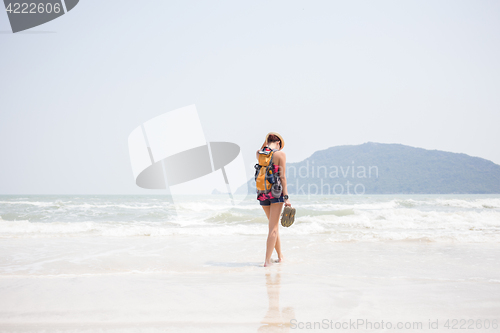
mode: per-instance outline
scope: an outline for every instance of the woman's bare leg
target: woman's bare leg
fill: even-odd
[[[284,258],[281,251],[281,246],[279,230],[279,217],[278,219],[278,229],[276,242],[275,247],[276,251],[278,255],[279,262],[281,262],[285,259]],[[279,216],[281,216],[282,207],[281,207],[278,213]]]
[[[280,241],[279,230],[278,231],[275,248],[278,255],[279,262],[281,262],[285,259],[284,258],[281,251],[281,246]],[[265,212],[268,219],[269,221],[270,213],[270,207],[272,206],[262,206]],[[278,228],[279,229],[279,225]]]
[[[268,220],[269,220],[270,214],[270,205],[268,206],[262,206],[262,207],[264,210],[266,214]]]
[[[275,247],[276,247],[277,240],[279,236],[279,220],[283,204],[284,203],[274,203],[270,205],[269,224],[269,231],[267,241],[266,255],[265,262],[264,266],[268,266],[272,264],[271,261],[271,256]],[[279,255],[281,255],[280,243],[278,247],[279,249]]]
[[[285,259],[284,258],[281,251],[281,247],[279,231],[279,226],[278,229],[277,237],[276,241],[275,248],[278,255],[278,261],[281,262]]]

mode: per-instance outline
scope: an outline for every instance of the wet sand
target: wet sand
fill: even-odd
[[[500,244],[413,242],[330,242],[327,236],[315,235],[313,239],[289,235],[282,241],[286,262],[267,268],[262,267],[265,241],[261,236],[241,236],[148,238],[85,237],[70,239],[31,239],[29,245],[16,239],[2,239],[2,255],[0,261],[0,332],[176,332],[273,332],[306,331],[307,325],[321,324],[322,330],[335,330],[335,325],[350,325],[351,331],[380,331],[381,320],[394,326],[423,323],[421,331],[438,331],[429,327],[429,320],[443,330],[447,319],[477,320],[500,320]],[[367,321],[372,323],[372,330],[366,326]],[[481,332],[496,331],[482,328]]]

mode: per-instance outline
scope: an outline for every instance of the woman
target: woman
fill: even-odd
[[[266,147],[274,150],[272,168],[277,165],[278,174],[282,187],[282,191],[280,196],[271,198],[263,199],[263,197],[259,196],[260,205],[263,207],[269,222],[269,231],[267,241],[267,246],[264,267],[272,265],[271,256],[275,248],[278,255],[278,262],[282,262],[284,259],[281,248],[279,233],[279,221],[284,202],[286,207],[291,205],[288,195],[286,177],[286,154],[280,150],[284,148],[284,140],[278,133],[272,132],[267,134],[266,139],[260,150],[257,151],[256,156],[259,161],[259,152]]]

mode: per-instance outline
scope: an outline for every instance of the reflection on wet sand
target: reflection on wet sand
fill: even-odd
[[[258,332],[290,332],[290,322],[295,316],[294,308],[286,307],[280,310],[279,300],[280,296],[280,289],[281,277],[279,267],[277,272],[273,274],[270,272],[266,272],[266,283],[268,298],[268,310],[261,322],[263,325],[259,327]]]

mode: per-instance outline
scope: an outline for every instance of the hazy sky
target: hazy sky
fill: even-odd
[[[192,104],[196,105],[208,141],[229,141],[241,145],[250,178],[255,162],[255,150],[259,148],[267,131],[277,131],[285,137],[288,162],[297,162],[309,156],[315,151],[338,145],[360,144],[366,142],[397,143],[424,148],[463,153],[488,159],[500,165],[500,1],[255,1],[168,1],[82,0],[72,11],[53,21],[22,33],[12,34],[5,10],[0,11],[0,194],[31,194],[46,193],[75,194],[162,193],[138,188],[133,177],[127,145],[130,132],[145,121],[163,113]]]

